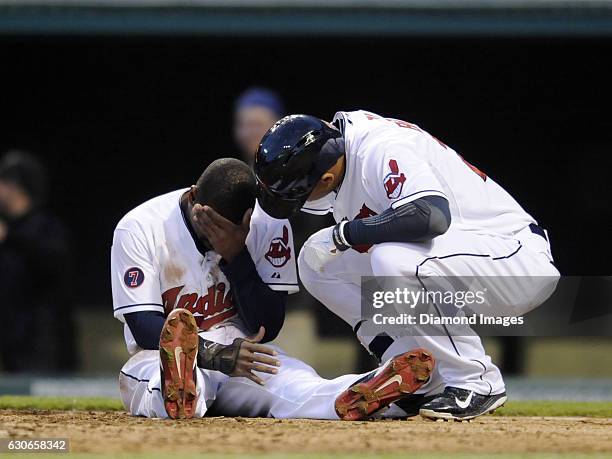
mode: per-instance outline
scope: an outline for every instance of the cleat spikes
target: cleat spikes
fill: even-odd
[[[198,339],[197,328],[194,319],[190,312],[184,309],[175,309],[168,315],[160,336],[161,383],[162,394],[166,411],[171,419],[190,418],[194,416],[198,398],[196,386],[196,364]]]
[[[335,404],[336,411],[339,417],[344,420],[362,420],[370,418],[385,409],[392,403],[402,398],[407,394],[412,394],[428,380],[434,365],[434,360],[430,357],[426,359],[427,363],[416,364],[415,360],[422,360],[423,349],[418,349],[397,356],[375,373],[371,373],[361,382],[350,387],[337,398]]]

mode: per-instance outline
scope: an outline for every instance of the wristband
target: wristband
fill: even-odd
[[[337,249],[342,252],[348,250],[351,246],[346,239],[344,235],[344,227],[348,221],[344,220],[338,224],[334,226],[332,233],[332,239]]]
[[[199,342],[197,360],[197,366],[204,369],[219,371],[230,376],[234,371],[238,360],[240,348],[245,339],[241,338],[236,338],[231,345],[224,345],[207,340],[200,337]]]

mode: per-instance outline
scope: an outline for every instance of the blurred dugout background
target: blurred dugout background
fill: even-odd
[[[0,0],[1,125],[0,152],[23,150],[36,154],[50,177],[44,207],[34,208],[59,225],[50,268],[41,269],[40,239],[33,233],[12,253],[16,229],[6,210],[0,220],[0,284],[12,292],[0,298],[4,355],[17,343],[41,342],[40,357],[25,368],[12,368],[5,357],[0,365],[0,393],[116,394],[115,375],[126,358],[121,325],[112,317],[108,260],[113,227],[123,214],[150,197],[192,184],[209,161],[221,156],[248,157],[249,136],[283,113],[303,112],[330,119],[336,111],[363,108],[416,123],[442,139],[503,185],[550,231],[556,263],[564,275],[610,275],[612,215],[610,169],[612,165],[611,75],[612,37],[612,1],[518,0],[175,0]],[[604,338],[565,338],[507,341],[487,340],[488,349],[507,370],[528,377],[510,381],[518,395],[535,398],[560,397],[569,389],[575,398],[612,398],[611,343]],[[302,292],[293,298],[280,344],[328,377],[371,364],[346,326]],[[271,88],[281,101],[280,109],[266,101],[261,112],[239,111],[256,105],[235,100],[252,86]],[[294,224],[298,240],[330,220],[297,220]],[[28,326],[18,330],[11,321],[29,319]],[[5,183],[22,184],[8,173]],[[13,281],[20,271],[22,284]],[[62,352],[75,358],[57,358]]]

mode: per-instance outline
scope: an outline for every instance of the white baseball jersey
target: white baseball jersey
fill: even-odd
[[[111,273],[114,316],[124,322],[124,314],[140,311],[158,311],[167,315],[173,308],[185,308],[192,312],[201,331],[208,330],[223,322],[233,321],[239,328],[243,328],[235,307],[230,284],[218,265],[221,256],[213,251],[200,253],[187,226],[180,204],[181,196],[189,189],[183,189],[154,198],[135,208],[122,218],[115,229],[111,257]],[[251,220],[246,246],[262,279],[271,289],[293,293],[298,290],[292,230],[289,221],[270,218],[256,203]],[[124,333],[128,351],[132,354],[140,350],[127,325],[124,325]]]
[[[344,136],[346,165],[345,176],[339,189],[317,201],[306,202],[302,210],[313,213],[325,213],[332,210],[336,222],[375,215],[428,195],[444,196],[448,201],[453,222],[447,232],[427,243],[387,243],[374,246],[355,246],[330,260],[321,271],[314,270],[306,260],[310,241],[305,242],[298,261],[301,281],[311,294],[354,328],[359,324],[357,336],[369,350],[381,329],[363,317],[361,281],[363,276],[398,276],[415,290],[423,288],[423,278],[427,279],[428,285],[450,287],[443,277],[477,276],[492,293],[497,287],[493,279],[505,276],[521,279],[532,279],[518,295],[507,295],[495,306],[500,315],[516,316],[536,307],[552,293],[559,273],[553,265],[548,241],[530,230],[529,225],[535,222],[505,190],[450,148],[415,125],[395,119],[388,119],[366,111],[338,112],[334,119]],[[393,343],[381,351],[383,361],[407,348],[422,347],[433,353],[437,369],[428,384],[427,391],[437,393],[445,386],[460,387],[483,395],[503,393],[505,388],[501,374],[486,354],[478,336],[431,336],[418,333],[396,334],[390,329],[387,334]],[[312,243],[317,244],[317,235],[328,245],[329,233],[315,233]]]
[[[452,225],[455,229],[487,234],[512,235],[535,221],[503,188],[440,141],[415,125],[404,121],[384,117],[361,110],[352,112],[337,112],[333,121],[339,123],[345,141],[346,163],[345,177],[337,193],[331,193],[322,199],[306,203],[302,210],[312,213],[326,213],[333,210],[335,220],[362,218],[381,213],[390,207],[396,207],[428,195],[444,196],[448,201],[452,218]]]

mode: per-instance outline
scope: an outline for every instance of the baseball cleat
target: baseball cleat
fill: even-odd
[[[400,408],[406,413],[405,417],[411,417],[418,416],[420,408],[425,404],[431,401],[440,395],[439,393],[434,395],[416,394],[409,394],[394,402],[395,405]]]
[[[506,401],[507,397],[505,392],[497,395],[481,395],[469,390],[449,386],[433,400],[423,405],[419,411],[420,415],[428,419],[439,420],[455,420],[459,421],[470,420],[482,415],[492,412],[503,405]]]
[[[406,395],[411,394],[427,382],[434,367],[434,360],[430,353],[422,349],[416,349],[394,357],[382,367],[371,373],[342,393],[335,401],[335,408],[339,417],[344,420],[362,420],[370,417]]]
[[[197,401],[195,368],[198,349],[198,329],[193,315],[185,309],[174,309],[168,316],[162,330],[159,343],[161,367],[161,386],[165,409],[169,417],[173,419],[182,418],[193,418]]]

